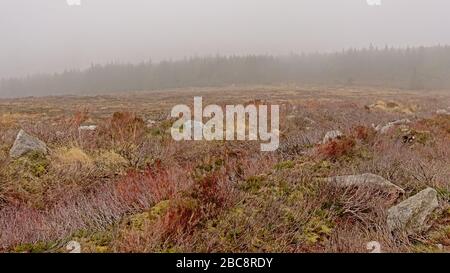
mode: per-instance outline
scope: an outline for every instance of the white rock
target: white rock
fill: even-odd
[[[66,249],[68,251],[70,252],[68,253],[81,253],[81,246],[79,242],[75,241],[71,241],[67,244]]]
[[[377,241],[371,241],[366,244],[366,249],[372,252],[369,253],[382,253],[381,248],[381,244]]]
[[[152,128],[156,123],[156,121],[152,120],[148,120],[146,125],[148,129],[149,128]]]
[[[92,131],[96,130],[97,126],[95,125],[88,125],[84,126],[81,126],[77,129],[80,131]]]

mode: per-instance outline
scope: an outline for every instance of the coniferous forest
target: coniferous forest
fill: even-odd
[[[215,56],[186,58],[182,60],[154,62],[148,61],[136,64],[111,63],[102,65],[92,64],[89,68],[82,70],[71,70],[53,74],[41,74],[18,78],[3,79],[0,83],[0,96],[8,97],[103,93],[121,91],[133,91],[185,87],[224,86],[235,84],[276,84],[285,83],[308,84],[328,84],[381,86],[411,89],[438,89],[450,87],[450,46],[420,47],[399,49],[387,47],[381,49],[372,46],[364,49],[351,49],[333,53],[293,54],[282,56],[256,55],[238,56]]]

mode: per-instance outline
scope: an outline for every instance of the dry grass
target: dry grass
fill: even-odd
[[[450,106],[450,94],[444,90],[426,94],[395,90],[328,88],[324,87],[265,86],[222,89],[176,90],[172,91],[91,97],[72,97],[30,98],[0,101],[0,250],[5,251],[64,252],[63,244],[72,239],[80,241],[84,252],[226,252],[367,252],[366,243],[375,240],[380,242],[385,252],[437,252],[436,244],[442,244],[445,252],[449,250],[450,152],[450,117],[443,115],[433,115],[434,110]],[[204,96],[204,104],[215,103],[221,105],[251,102],[281,104],[281,138],[280,149],[272,153],[260,153],[258,143],[241,141],[231,142],[173,142],[168,131],[172,122],[166,118],[172,105],[182,103],[191,104],[194,94]],[[386,225],[386,208],[392,200],[373,188],[337,189],[323,183],[324,177],[374,172],[405,189],[404,199],[429,186],[439,191],[440,209],[434,214],[431,231],[413,236],[388,233]],[[49,155],[31,154],[16,160],[9,158],[8,152],[20,127],[47,143],[50,149]],[[385,134],[379,134],[371,127],[401,118],[411,119],[411,125],[394,127]],[[324,144],[318,144],[328,130],[341,130],[345,136]],[[83,124],[97,124],[97,130],[80,132],[77,128]],[[145,126],[148,119],[155,121],[151,127]]]

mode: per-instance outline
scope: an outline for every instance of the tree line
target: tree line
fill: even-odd
[[[156,63],[149,61],[136,64],[111,63],[103,65],[92,65],[88,69],[64,71],[60,73],[35,75],[21,78],[4,79],[0,81],[0,96],[7,97],[76,94],[98,94],[119,91],[132,91],[187,87],[225,86],[236,84],[275,84],[284,83],[309,84],[371,85],[412,89],[437,89],[450,88],[450,46],[420,47],[402,49],[386,47],[381,49],[372,46],[364,49],[350,49],[334,53],[294,54],[279,56],[260,55],[195,57],[172,61],[164,61]]]

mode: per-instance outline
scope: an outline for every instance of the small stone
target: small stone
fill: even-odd
[[[147,128],[151,128],[155,126],[156,125],[156,121],[152,120],[147,120],[146,126]]]
[[[84,125],[86,126],[81,126],[77,129],[80,131],[92,131],[96,130],[97,126],[95,125]]]
[[[343,135],[344,134],[340,131],[338,130],[335,130],[327,132],[323,139],[322,143],[324,144],[330,141],[341,138]]]

